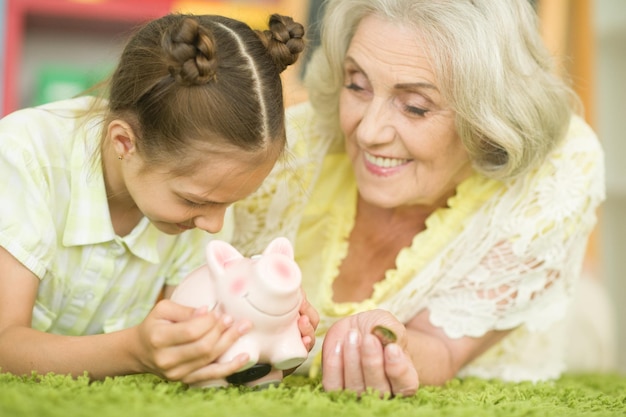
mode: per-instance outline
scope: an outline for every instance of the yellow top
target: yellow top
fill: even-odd
[[[500,187],[501,183],[476,174],[464,181],[458,188],[456,195],[449,199],[447,208],[438,209],[427,218],[425,230],[414,237],[412,245],[401,250],[396,259],[396,268],[387,270],[384,279],[375,284],[372,296],[360,302],[347,302],[337,303],[333,301],[332,284],[337,275],[341,263],[348,251],[348,238],[354,224],[357,193],[356,185],[350,161],[346,154],[330,154],[324,160],[320,176],[310,197],[310,202],[305,208],[295,244],[296,250],[296,260],[303,271],[305,277],[316,277],[316,279],[305,279],[304,288],[310,301],[326,315],[336,317],[350,315],[375,308],[390,295],[398,291],[458,233],[465,219],[470,215]]]

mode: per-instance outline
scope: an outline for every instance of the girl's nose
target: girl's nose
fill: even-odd
[[[224,224],[224,220],[225,216],[226,208],[217,208],[213,207],[205,213],[204,213],[193,218],[194,225],[198,228],[211,233],[215,233],[220,232]]]

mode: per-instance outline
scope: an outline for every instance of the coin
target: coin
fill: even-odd
[[[391,330],[386,327],[381,325],[377,325],[372,329],[371,333],[379,339],[383,346],[385,346],[390,343],[393,343],[397,341],[397,337],[395,333]]]

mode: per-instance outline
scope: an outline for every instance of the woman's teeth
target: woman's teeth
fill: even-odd
[[[369,162],[379,167],[384,168],[392,168],[406,163],[410,160],[408,159],[386,158],[374,156],[368,153],[365,153],[365,159]]]

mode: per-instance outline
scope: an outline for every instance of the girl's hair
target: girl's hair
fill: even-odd
[[[323,128],[339,136],[338,102],[343,83],[343,63],[349,45],[359,23],[366,16],[372,14],[414,29],[418,39],[428,51],[438,87],[445,100],[456,113],[456,128],[476,170],[491,178],[506,179],[524,172],[540,163],[565,135],[573,112],[580,104],[574,92],[556,73],[552,59],[541,39],[537,25],[537,15],[527,0],[327,0],[321,30],[321,46],[311,58],[305,77],[311,103],[324,121]]]
[[[217,143],[216,150],[233,145],[237,150],[256,151],[267,149],[269,143],[275,143],[281,152],[285,143],[284,110],[280,72],[296,61],[304,46],[304,27],[289,17],[273,14],[269,20],[269,30],[261,31],[253,30],[243,22],[220,16],[207,15],[171,14],[145,24],[129,40],[108,85],[108,107],[105,117],[105,126],[113,119],[122,119],[128,122],[136,135],[138,150],[148,164],[173,166],[182,172],[186,163],[195,161],[189,147],[193,140]]]

